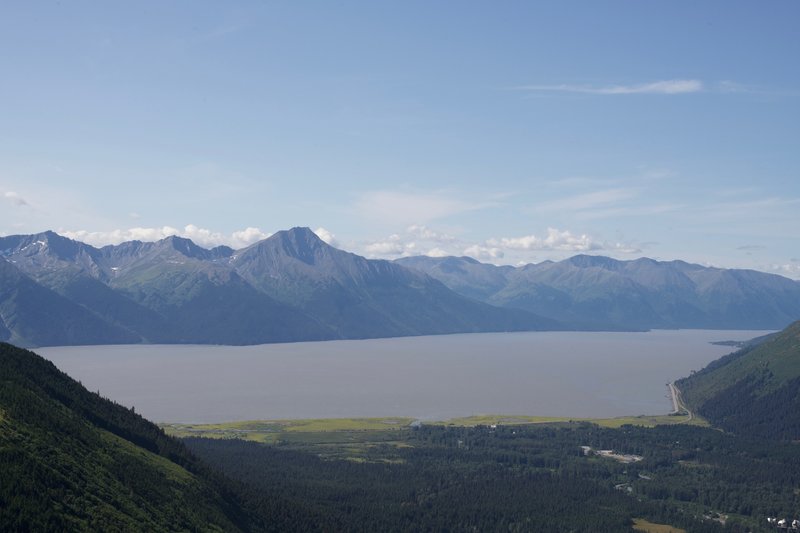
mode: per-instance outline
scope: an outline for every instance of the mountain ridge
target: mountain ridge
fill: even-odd
[[[755,271],[706,267],[681,261],[658,261],[645,257],[628,261],[582,254],[558,262],[550,261],[516,267],[485,264],[469,257],[409,257],[392,261],[366,258],[331,246],[306,227],[287,229],[237,251],[225,246],[206,249],[183,237],[171,236],[156,242],[130,241],[98,248],[48,231],[35,234],[0,237],[0,256],[5,274],[0,300],[0,337],[27,346],[84,343],[202,343],[243,344],[476,332],[568,329],[637,331],[657,328],[779,329],[800,317],[800,284],[781,276]]]
[[[500,267],[466,258],[449,257],[441,258],[419,257],[396,259],[397,263],[421,270],[438,279],[455,291],[498,306],[524,309],[580,329],[640,329],[663,328],[752,329],[780,329],[800,317],[800,283],[781,276],[752,270],[706,267],[679,260],[659,261],[645,257],[624,261],[602,256],[578,255],[557,262],[549,261],[517,267]]]
[[[225,247],[206,249],[185,238],[173,236],[154,242],[134,241],[98,248],[47,231],[36,235],[0,237],[0,257],[40,288],[39,300],[53,299],[51,292],[80,309],[75,315],[83,328],[101,330],[98,320],[117,335],[103,338],[114,343],[143,342],[244,344],[493,331],[520,331],[562,328],[558,322],[521,310],[503,309],[459,295],[428,275],[384,260],[372,260],[332,247],[307,228],[294,228],[279,232],[240,251]],[[26,346],[76,343],[69,336],[12,336],[17,325],[3,319],[2,333]],[[45,325],[34,320],[27,329],[43,329]]]

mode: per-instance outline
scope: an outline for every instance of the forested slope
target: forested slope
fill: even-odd
[[[180,442],[164,434],[158,427],[131,411],[88,391],[49,362],[31,352],[2,343],[0,347],[0,503],[0,531],[150,531],[175,530],[211,531],[249,529],[252,522],[222,479],[190,454]]]
[[[704,369],[677,383],[688,406],[717,426],[730,432],[787,440],[800,440],[800,322],[796,322],[759,345],[746,347],[712,363]]]

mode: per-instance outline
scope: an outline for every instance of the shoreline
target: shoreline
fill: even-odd
[[[676,386],[674,381],[667,384],[668,388],[669,388],[671,400],[673,405],[673,409],[670,414],[678,414],[680,410],[680,407],[678,399],[678,394]]]
[[[673,404],[673,411],[669,415],[674,416],[686,414],[687,418],[686,423],[690,422],[695,419],[693,412],[686,406],[682,399],[681,393],[674,381],[668,384],[670,391]]]

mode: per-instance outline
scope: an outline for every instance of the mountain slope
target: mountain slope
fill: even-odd
[[[469,297],[484,301],[504,287],[508,282],[508,277],[515,269],[510,266],[498,266],[482,263],[469,257],[455,257],[435,258],[424,256],[412,256],[395,260],[395,263],[422,271],[441,281],[454,291]]]
[[[546,262],[514,268],[480,264],[468,258],[406,258],[397,261],[425,272],[462,294],[474,296],[494,305],[523,309],[579,329],[717,328],[722,329],[779,329],[800,318],[800,283],[775,275],[746,270],[710,268],[678,261],[662,262],[646,258],[629,261],[622,261],[600,256],[579,255],[559,262]]]
[[[90,335],[80,344],[101,343],[110,336],[103,331],[125,330],[126,335],[114,337],[114,342],[199,343],[248,344],[333,338],[333,333],[329,329],[295,309],[273,300],[252,288],[226,265],[232,250],[223,246],[208,251],[183,238],[171,237],[153,243],[131,242],[99,249],[59,236],[51,231],[35,235],[0,238],[0,250],[40,284],[72,302],[81,313],[95,315],[95,339]],[[43,342],[29,335],[12,337],[14,341],[29,346],[52,344],[77,344],[70,338],[55,334]],[[42,329],[42,322],[31,319],[15,324],[15,329]]]
[[[39,234],[26,236],[13,236],[0,238],[0,250],[17,267],[39,284],[55,292],[92,313],[100,320],[108,324],[127,331],[127,337],[123,342],[160,342],[169,337],[168,328],[164,317],[136,303],[111,289],[107,284],[114,271],[109,269],[102,251],[90,246],[48,231]]]
[[[0,527],[4,531],[27,530],[93,531],[106,530],[145,531],[176,530],[216,531],[248,529],[251,521],[231,492],[219,484],[220,480],[189,453],[181,443],[165,435],[160,429],[129,410],[91,393],[36,354],[7,344],[0,344],[0,460],[3,474],[0,478]]]
[[[386,261],[374,261],[330,247],[307,228],[293,228],[238,252],[222,246],[208,251],[189,240],[172,236],[157,242],[132,241],[100,249],[50,233],[0,238],[0,255],[18,267],[29,281],[28,290],[57,295],[62,306],[71,305],[74,317],[92,318],[96,335],[65,335],[58,327],[48,336],[42,330],[48,327],[34,311],[41,307],[31,298],[24,299],[31,312],[26,314],[0,313],[0,337],[28,345],[98,343],[113,337],[113,342],[143,342],[248,344],[342,338],[362,338],[464,332],[551,329],[560,327],[555,321],[541,318],[524,311],[498,308],[457,294],[429,276]],[[8,294],[0,306],[20,307]]]
[[[231,262],[238,273],[251,284],[270,296],[286,303],[295,305],[321,322],[331,325],[341,337],[354,338],[487,331],[529,330],[559,327],[557,322],[514,310],[501,309],[458,295],[429,276],[388,261],[367,259],[335,248],[325,243],[308,228],[295,228],[279,232],[267,239],[235,253]]]
[[[701,371],[681,380],[677,384],[687,405],[719,427],[735,433],[751,434],[789,440],[800,440],[800,320],[758,344],[749,346],[713,362]]]
[[[0,258],[0,321],[3,325],[0,329],[0,336],[3,330],[7,331],[6,339],[15,343],[32,346],[42,346],[64,344],[101,344],[134,343],[140,341],[140,337],[131,331],[106,322],[79,305],[51,290],[38,284],[27,276],[21,273],[14,265]]]
[[[230,267],[226,256],[200,248],[187,239],[171,237],[155,243],[135,243],[123,254],[118,250],[110,249],[105,252],[114,266],[109,284],[111,288],[140,305],[163,316],[170,326],[170,342],[238,344],[252,344],[306,340],[318,340],[334,338],[332,330],[299,310],[258,291]]]

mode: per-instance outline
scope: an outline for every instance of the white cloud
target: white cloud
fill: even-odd
[[[422,225],[411,225],[406,229],[406,233],[416,238],[439,243],[447,243],[454,242],[456,238],[448,234],[439,232]]]
[[[179,236],[187,238],[191,240],[202,247],[210,248],[218,245],[224,241],[224,237],[219,233],[213,232],[210,230],[198,227],[192,224],[185,226],[184,231],[179,233]]]
[[[614,254],[634,254],[641,253],[641,246],[626,242],[610,242],[596,239],[587,234],[575,234],[567,230],[548,228],[545,234],[540,236],[533,234],[517,237],[491,238],[482,242],[469,242],[426,227],[416,225],[408,227],[406,232],[392,234],[385,238],[366,242],[356,247],[356,252],[371,258],[394,258],[418,255],[425,255],[433,257],[459,256],[464,255],[486,262],[511,264],[530,261],[532,252],[548,252],[556,256],[566,256],[578,253],[587,253],[604,250]]]
[[[470,246],[463,250],[462,255],[469,256],[482,261],[490,261],[503,258],[505,254],[499,247],[493,247],[476,244],[471,246]]]
[[[800,280],[800,262],[794,261],[790,263],[776,264],[772,264],[763,269],[764,270],[787,277]]]
[[[108,231],[95,231],[79,230],[75,231],[63,230],[59,230],[58,233],[72,239],[96,246],[101,246],[135,240],[150,242],[155,241],[171,236],[180,234],[178,229],[168,226],[164,226],[159,228],[149,228],[137,227],[126,229],[119,229]]]
[[[336,239],[335,235],[323,227],[320,227],[313,231],[321,240],[328,244],[332,246],[338,246],[338,242]]]
[[[410,243],[404,242],[400,235],[394,234],[383,240],[370,242],[363,247],[364,252],[370,257],[393,256],[401,256],[416,248],[415,242]]]
[[[15,205],[20,206],[30,206],[30,204],[21,196],[17,193],[13,191],[6,191],[3,195],[4,197]]]
[[[236,249],[242,248],[269,237],[272,233],[266,233],[255,227],[248,227],[243,230],[236,231],[231,234],[230,246]]]
[[[442,257],[455,255],[454,246],[462,246],[459,240],[455,237],[422,225],[415,224],[407,227],[405,232],[401,234],[392,234],[385,238],[368,242],[360,247],[361,253],[371,258],[384,257],[394,258],[403,256],[424,255],[435,257]]]
[[[433,248],[429,250],[424,254],[424,255],[437,258],[451,256],[449,255],[453,255],[447,251],[440,248]]]
[[[569,231],[563,231],[553,228],[548,228],[546,237],[538,237],[535,235],[529,235],[521,237],[509,238],[491,239],[485,242],[489,246],[509,250],[522,250],[526,251],[537,250],[583,252],[603,249],[603,245],[595,241],[586,234],[578,235],[574,235]]]
[[[210,248],[221,245],[231,246],[235,249],[242,248],[270,236],[257,228],[251,227],[227,235],[190,224],[181,229],[168,226],[150,228],[140,227],[107,231],[93,231],[79,230],[75,231],[59,230],[61,235],[96,246],[101,246],[135,240],[150,242],[157,241],[172,236],[178,236],[190,239],[201,247]]]
[[[527,85],[518,88],[524,90],[534,92],[558,92],[607,95],[650,94],[675,95],[700,92],[704,90],[704,85],[702,81],[694,79],[675,79],[628,85],[618,85],[600,86],[565,84],[549,85]]]

